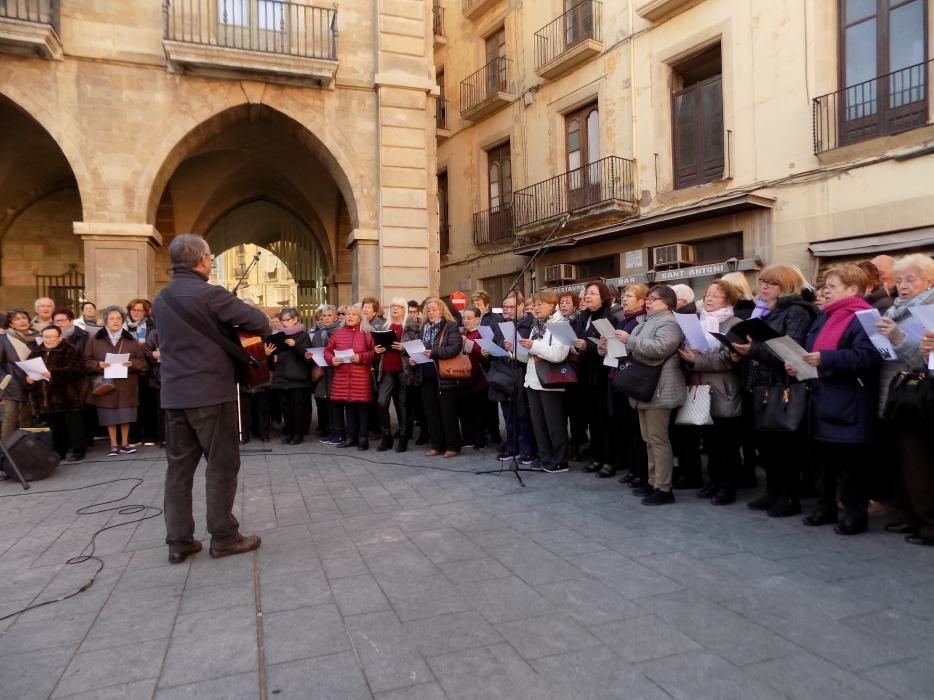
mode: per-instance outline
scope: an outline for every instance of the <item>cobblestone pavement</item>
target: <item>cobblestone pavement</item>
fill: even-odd
[[[162,517],[104,532],[97,539],[97,551],[107,565],[88,592],[0,622],[0,695],[4,698],[258,698],[454,698],[797,699],[926,698],[934,687],[934,551],[905,544],[874,518],[870,534],[851,538],[750,512],[742,503],[717,509],[681,491],[677,505],[646,509],[622,485],[578,472],[562,474],[525,473],[527,488],[520,488],[512,475],[474,476],[473,469],[499,467],[489,451],[450,459],[342,450],[309,444],[245,455],[237,510],[244,532],[259,531],[264,543],[256,553],[212,561],[206,550],[180,566],[167,564]],[[77,588],[89,577],[93,562],[63,567],[101,526],[140,517],[112,512],[78,515],[76,509],[125,495],[133,483],[126,481],[76,491],[0,499],[0,615]],[[161,506],[164,463],[160,449],[145,448],[132,458],[109,460],[95,449],[88,463],[62,467],[32,491],[79,487],[119,478],[144,479],[126,503]],[[203,533],[203,480],[196,491],[199,532]],[[0,495],[21,493],[18,484],[0,483]]]

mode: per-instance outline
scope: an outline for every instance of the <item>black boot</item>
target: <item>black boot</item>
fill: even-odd
[[[369,442],[368,438],[364,437],[364,438],[359,439],[358,446],[358,451],[367,451],[369,448]]]
[[[400,435],[397,442],[395,450],[398,453],[402,453],[407,451],[408,438],[404,435]]]
[[[393,439],[391,433],[388,431],[384,431],[382,435],[381,441],[378,447],[378,452],[383,452],[388,450],[392,448],[393,444]]]

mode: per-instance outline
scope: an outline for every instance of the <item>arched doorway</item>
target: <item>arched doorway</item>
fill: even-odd
[[[30,308],[37,296],[51,296],[58,304],[76,310],[84,292],[83,242],[73,233],[73,222],[82,220],[82,202],[74,172],[62,150],[52,137],[37,121],[11,101],[0,95],[0,240],[0,309],[18,306]]]
[[[304,311],[321,302],[342,303],[351,299],[352,259],[345,242],[351,230],[355,208],[348,204],[346,179],[335,173],[335,162],[307,130],[288,117],[268,107],[255,105],[230,109],[194,130],[171,154],[166,165],[175,167],[156,178],[156,182],[165,181],[154,215],[154,223],[165,241],[158,254],[157,286],[168,281],[167,245],[176,233],[190,231],[206,236],[215,253],[248,243],[266,248],[285,262],[299,286],[299,303]]]

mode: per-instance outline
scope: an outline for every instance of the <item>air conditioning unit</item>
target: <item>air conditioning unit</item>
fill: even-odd
[[[695,259],[693,246],[686,244],[679,243],[655,247],[653,250],[654,266],[656,270],[677,268],[693,264]]]
[[[545,284],[575,280],[577,275],[576,265],[563,263],[559,264],[546,266],[545,271]]]

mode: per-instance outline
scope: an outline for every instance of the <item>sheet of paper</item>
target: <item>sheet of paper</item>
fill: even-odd
[[[877,322],[881,319],[881,315],[876,308],[857,311],[855,315],[872,343],[884,360],[891,361],[895,361],[898,359],[894,348],[889,339],[879,333],[876,327]]]
[[[934,371],[934,352],[929,353],[928,367],[929,371]]]
[[[27,377],[31,378],[37,381],[48,381],[48,379],[42,375],[42,372],[46,372],[47,368],[42,358],[39,357],[17,362],[15,364],[26,373]]]
[[[563,344],[573,346],[577,339],[576,334],[568,321],[560,321],[547,324],[546,327],[551,333],[553,337]]]
[[[342,361],[350,361],[355,353],[353,349],[347,349],[343,350],[334,350],[334,357]]]
[[[123,378],[128,378],[128,367],[123,366],[123,363],[129,361],[130,354],[117,354],[107,353],[104,360],[109,366],[104,369],[104,378],[118,379]]]
[[[618,369],[619,365],[619,358],[607,354],[603,360],[603,365],[614,369]]]
[[[614,337],[615,329],[608,319],[598,319],[591,322],[594,327],[595,327],[602,337],[607,338]]]
[[[614,337],[607,340],[607,356],[615,358],[626,357],[628,353],[625,343]]]
[[[685,337],[685,342],[688,347],[696,349],[703,352],[711,348],[710,339],[708,335],[701,325],[698,317],[694,314],[687,314],[675,313],[674,316]]]
[[[499,346],[492,340],[483,338],[475,341],[482,349],[487,351],[494,357],[505,357],[509,354],[504,349]]]
[[[513,342],[516,337],[516,331],[514,322],[510,321],[505,321],[498,324],[499,327],[504,339]]]
[[[310,348],[309,350],[316,365],[320,367],[328,367],[324,354],[326,349],[322,347],[317,347],[315,348]]]
[[[802,357],[808,352],[787,335],[765,341],[770,350],[783,361],[793,367],[796,371],[796,378],[802,381],[811,379],[815,379],[819,376],[817,368],[805,363]]]
[[[490,326],[479,326],[478,330],[480,334],[483,339],[492,341],[494,338],[494,329]]]
[[[934,331],[934,304],[910,307],[910,312],[914,318],[921,322],[921,323],[927,331]]]
[[[410,340],[403,343],[406,352],[410,355],[420,354],[424,355],[426,350],[424,343],[420,340]]]

